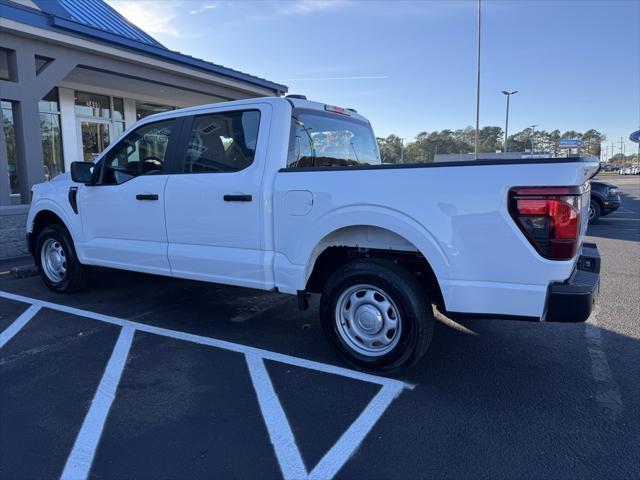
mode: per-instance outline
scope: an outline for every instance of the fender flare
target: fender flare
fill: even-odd
[[[353,205],[333,210],[318,218],[310,227],[302,237],[293,262],[305,266],[305,284],[313,269],[315,262],[321,251],[317,251],[327,237],[338,230],[355,226],[367,226],[385,229],[403,238],[414,246],[425,258],[438,278],[446,278],[446,272],[450,264],[446,254],[431,232],[413,218],[401,212],[388,207],[369,205]]]

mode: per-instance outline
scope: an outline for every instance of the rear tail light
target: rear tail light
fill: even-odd
[[[556,260],[568,260],[574,258],[578,250],[581,226],[582,206],[584,187],[518,187],[510,190],[509,195],[509,212],[520,229],[538,252],[545,258]]]

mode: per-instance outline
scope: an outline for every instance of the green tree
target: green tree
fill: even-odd
[[[392,134],[385,138],[377,138],[381,159],[383,163],[388,163],[395,164],[400,163],[403,156],[402,150],[403,146],[402,144],[403,140],[396,135]]]

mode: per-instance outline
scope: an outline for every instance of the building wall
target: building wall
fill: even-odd
[[[23,256],[28,254],[27,245],[25,240],[27,211],[28,206],[24,205],[16,205],[18,206],[3,207],[3,211],[0,215],[0,259],[4,259]]]

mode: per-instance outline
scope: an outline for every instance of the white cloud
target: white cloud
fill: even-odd
[[[201,8],[194,9],[189,11],[189,13],[193,15],[205,12],[209,10],[212,10],[218,7],[217,6],[216,4],[205,4],[200,7]]]
[[[224,22],[226,26],[240,26],[248,23],[273,21],[287,17],[309,15],[341,8],[348,4],[354,4],[352,0],[272,0],[268,1],[236,2],[218,2],[218,5],[223,6],[235,12],[232,20]]]
[[[325,11],[339,7],[345,4],[347,2],[340,0],[300,0],[296,1],[287,1],[274,3],[277,12],[283,15],[291,16],[292,15],[306,15],[321,11]]]
[[[183,3],[175,1],[155,2],[144,2],[129,0],[106,0],[109,5],[116,10],[128,20],[147,33],[168,35],[176,37],[180,35],[173,22],[177,15],[177,10]]]

